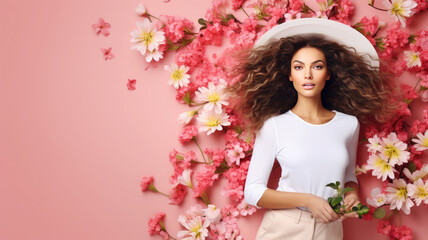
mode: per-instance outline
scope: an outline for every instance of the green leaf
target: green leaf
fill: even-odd
[[[412,174],[415,170],[416,172],[416,166],[414,162],[409,162],[407,167],[410,171]]]
[[[428,88],[424,87],[425,86],[420,86],[420,91],[427,90]]]
[[[186,93],[183,98],[183,100],[188,106],[192,106],[191,105],[192,100],[191,100],[189,92],[186,92]]]
[[[334,197],[331,203],[332,208],[336,208],[335,207],[339,205],[339,208],[340,206],[339,204],[342,202],[343,198],[339,196],[340,197]]]
[[[386,213],[385,209],[381,207],[377,208],[373,213],[373,217],[379,219],[381,219],[385,217]]]
[[[327,186],[337,190],[339,188],[335,185],[337,184],[331,183],[330,183],[325,186]]]
[[[347,187],[347,188],[341,190],[339,195],[343,195],[348,192],[351,191],[355,190],[351,187]]]
[[[198,21],[199,24],[205,26],[206,26],[206,20],[202,18],[199,18]]]

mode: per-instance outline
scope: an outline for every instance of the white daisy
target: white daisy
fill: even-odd
[[[413,8],[417,7],[417,3],[415,1],[411,0],[394,0],[390,1],[388,0],[384,0],[383,2],[384,6],[388,9],[388,13],[396,20],[400,21],[400,24],[401,22],[403,28],[406,26],[405,21],[406,18],[411,16],[414,14],[413,9]]]
[[[183,174],[177,177],[177,181],[178,183],[188,187],[193,188],[193,186],[191,180],[191,176],[192,170],[190,169],[186,169],[181,173]]]
[[[228,126],[230,125],[229,118],[228,114],[224,113],[225,112],[218,113],[214,111],[210,111],[204,110],[197,118],[197,119],[201,124],[202,125],[199,129],[200,132],[205,131],[207,131],[207,135],[209,135],[215,131],[217,130],[220,131],[223,129],[223,126]]]
[[[147,14],[147,10],[146,9],[142,3],[139,3],[135,10],[138,15],[143,16],[146,14]]]
[[[155,25],[151,23],[148,19],[144,19],[143,22],[136,22],[138,29],[131,32],[132,37],[130,41],[131,42],[136,44],[131,47],[131,49],[137,49],[142,55],[146,54],[146,50],[152,52],[159,47],[159,45],[164,43],[165,39],[164,32],[156,29]]]
[[[382,178],[382,181],[385,181],[388,176],[390,179],[394,179],[394,172],[398,172],[388,161],[378,155],[371,155],[368,160],[366,169],[369,170],[373,170],[372,175],[377,177],[378,179]]]
[[[391,211],[392,209],[396,209],[398,210],[402,209],[405,214],[410,214],[410,208],[414,205],[413,201],[409,198],[408,193],[407,185],[404,179],[394,179],[392,184],[388,182],[388,186],[386,190],[387,192],[387,201],[391,203],[390,207]]]
[[[421,202],[425,202],[423,203],[428,204],[428,183],[426,180],[425,182],[421,179],[419,179],[412,184],[408,184],[408,194],[411,198],[415,200],[417,206],[419,206]]]
[[[374,137],[368,139],[369,144],[366,144],[367,148],[368,146],[368,151],[372,153],[373,154],[378,153],[376,152],[381,151],[382,147],[381,142],[382,142],[380,138],[376,135],[372,136]]]
[[[418,52],[406,51],[404,51],[405,57],[406,55],[405,59],[407,63],[407,67],[410,68],[417,66],[421,67],[419,66],[423,65],[421,64],[421,60]]]
[[[210,204],[205,210],[205,215],[207,220],[211,222],[209,223],[215,223],[220,221],[222,217],[221,212],[221,210],[214,205]]]
[[[219,84],[215,86],[211,81],[208,85],[208,88],[204,87],[199,87],[197,92],[196,90],[195,95],[196,95],[195,99],[201,102],[205,102],[204,109],[209,110],[210,110],[214,109],[216,113],[220,113],[222,110],[222,105],[226,105],[230,104],[226,101],[227,97],[225,93],[223,91],[226,87],[227,86],[227,82],[225,80],[221,79]]]
[[[406,176],[407,177],[414,182],[425,177],[428,173],[428,165],[424,165],[420,170],[415,170],[412,174],[408,168],[405,168],[403,171],[403,172]]]
[[[174,63],[172,66],[164,65],[164,69],[170,72],[170,80],[168,81],[169,85],[170,85],[177,89],[184,86],[184,87],[189,86],[187,85],[191,82],[189,81],[190,75],[186,73],[188,72],[190,68],[184,65],[180,65],[180,67],[178,67],[178,65]]]
[[[392,166],[398,165],[402,165],[403,163],[407,163],[410,157],[410,154],[407,150],[406,152],[407,144],[398,139],[396,133],[395,134],[394,132],[389,134],[387,138],[382,138],[383,142],[381,143],[383,147],[381,150],[381,156],[385,158]]]
[[[415,146],[417,151],[423,151],[427,149],[428,149],[428,130],[426,130],[424,134],[420,133],[417,133],[417,135],[418,139],[413,139],[411,140],[417,144],[413,145]]]
[[[378,207],[382,206],[386,202],[386,198],[385,194],[383,194],[379,188],[375,188],[373,189],[371,194],[372,198],[367,198],[367,203],[372,206],[377,208]]]
[[[147,51],[146,54],[146,62],[150,62],[154,59],[156,61],[158,61],[163,58],[163,53],[159,51],[158,50],[157,48],[152,51]]]
[[[207,229],[210,223],[209,221],[203,221],[202,217],[200,216],[195,216],[191,218],[186,218],[185,216],[181,215],[180,215],[178,219],[178,221],[181,225],[187,229],[188,230],[183,230],[177,233],[177,235],[180,239],[197,240],[204,240],[208,235],[208,229]]]
[[[193,117],[197,112],[196,110],[190,110],[192,111],[188,111],[180,114],[178,118],[179,122],[186,125],[187,124],[191,121]]]

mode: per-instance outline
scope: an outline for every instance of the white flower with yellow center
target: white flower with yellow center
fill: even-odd
[[[222,217],[221,210],[214,205],[210,204],[205,210],[205,215],[207,220],[211,222],[209,223],[216,223],[220,221]]]
[[[401,24],[403,28],[406,26],[405,22],[405,18],[410,16],[414,14],[415,13],[411,10],[416,7],[417,7],[417,3],[415,1],[411,0],[394,0],[390,1],[388,0],[384,0],[383,2],[384,6],[388,9],[388,13],[396,20],[400,21]]]
[[[193,216],[192,218],[188,218],[184,215],[180,215],[178,219],[178,221],[181,225],[187,229],[188,230],[183,230],[177,233],[177,235],[179,239],[200,240],[204,240],[208,235],[208,229],[207,229],[211,222],[207,221],[203,221],[202,217],[200,216]]]
[[[217,130],[220,131],[223,129],[223,126],[228,126],[230,125],[229,118],[228,114],[227,114],[223,112],[218,113],[212,110],[210,111],[204,110],[197,118],[198,122],[202,125],[199,129],[199,132],[207,131],[207,135],[209,135]]]
[[[218,85],[215,86],[211,81],[208,85],[208,88],[204,87],[199,87],[195,94],[196,95],[195,99],[201,103],[205,103],[204,108],[206,110],[210,110],[214,109],[216,113],[218,113],[222,112],[222,105],[226,105],[225,106],[229,104],[226,100],[227,98],[226,94],[223,92],[227,85],[227,83],[225,80],[221,79]]]
[[[421,60],[418,52],[406,51],[404,51],[405,57],[406,55],[405,59],[407,63],[407,67],[410,68],[417,66],[421,67],[419,66],[423,65],[421,64]]]
[[[178,118],[179,122],[186,125],[191,121],[193,117],[197,112],[196,110],[190,110],[192,111],[188,111],[180,114]]]
[[[408,184],[408,194],[411,198],[415,200],[417,206],[419,206],[421,202],[425,202],[423,203],[428,204],[428,182],[423,183],[425,182],[421,179],[419,179],[412,184]]]
[[[396,134],[394,132],[389,134],[387,138],[382,138],[383,142],[381,143],[383,147],[381,150],[381,156],[387,160],[392,166],[398,165],[402,165],[403,163],[407,163],[410,157],[410,153],[406,150],[407,146],[408,145],[398,139]]]
[[[424,134],[420,133],[417,133],[417,135],[418,139],[413,139],[411,140],[417,144],[413,145],[415,146],[417,151],[423,151],[427,149],[428,149],[428,130],[426,130]]]
[[[164,43],[165,39],[164,32],[156,29],[155,25],[151,23],[148,19],[144,19],[143,22],[137,22],[137,30],[131,32],[132,37],[130,41],[131,42],[136,44],[131,47],[131,49],[137,49],[142,55],[146,54],[146,50],[152,52],[156,49],[158,49],[159,45]]]
[[[367,165],[365,164],[361,166],[361,167],[357,165],[355,170],[355,174],[357,175],[364,174],[366,173],[368,169],[367,170]]]
[[[178,65],[174,63],[172,66],[165,65],[164,68],[165,70],[170,72],[170,78],[168,82],[169,84],[170,85],[177,89],[184,86],[184,87],[189,86],[187,85],[191,82],[189,81],[190,75],[186,73],[188,72],[190,68],[182,64],[179,68]]]
[[[382,181],[385,181],[388,176],[390,179],[394,179],[394,172],[398,171],[386,160],[378,155],[371,155],[368,160],[366,168],[368,170],[373,170],[372,175],[377,177],[378,179],[382,178]]]
[[[147,14],[147,10],[146,9],[142,3],[139,3],[135,10],[138,15],[142,16],[146,14]]]
[[[155,49],[152,51],[147,51],[146,54],[146,62],[150,62],[154,59],[156,61],[158,61],[163,58],[163,53],[159,51],[157,50],[159,49]]]
[[[403,172],[406,176],[407,177],[414,182],[418,180],[419,179],[423,179],[428,173],[428,165],[424,165],[420,170],[415,170],[412,174],[408,168],[405,168],[403,171]]]
[[[406,214],[410,214],[410,208],[414,205],[413,201],[409,198],[408,193],[407,185],[404,179],[394,179],[392,184],[388,182],[388,186],[386,190],[387,192],[387,201],[391,203],[390,207],[391,211],[393,209],[401,210],[400,209]]]
[[[368,146],[368,151],[372,153],[373,154],[377,153],[377,152],[381,151],[382,147],[381,143],[381,139],[376,135],[372,136],[374,137],[368,139],[369,144],[366,144],[367,148]]]
[[[192,170],[190,169],[186,169],[181,173],[183,174],[177,177],[177,181],[178,183],[188,187],[193,188],[193,186],[191,180],[191,176]]]
[[[372,194],[372,198],[367,198],[367,203],[372,206],[377,208],[385,204],[386,202],[386,195],[382,193],[380,189],[378,188],[374,188],[372,191],[371,196]]]

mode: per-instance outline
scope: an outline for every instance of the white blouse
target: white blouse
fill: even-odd
[[[356,117],[333,110],[336,114],[330,121],[324,124],[310,124],[291,111],[270,118],[266,121],[256,137],[251,160],[245,185],[244,196],[248,203],[257,207],[257,203],[267,188],[268,181],[275,159],[277,159],[281,167],[282,171],[277,190],[290,192],[311,193],[326,200],[335,194],[336,190],[325,186],[329,183],[340,181],[343,187],[346,182],[353,181],[358,183],[355,174],[355,166],[360,124]],[[300,209],[307,210],[305,207]]]

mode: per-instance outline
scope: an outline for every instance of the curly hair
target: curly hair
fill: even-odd
[[[254,132],[258,131],[269,117],[287,112],[297,103],[297,94],[292,82],[288,80],[291,70],[291,59],[298,50],[305,47],[315,47],[324,53],[327,63],[327,68],[330,74],[330,80],[326,83],[321,93],[322,105],[329,110],[335,110],[356,116],[363,123],[372,122],[384,122],[393,111],[395,105],[388,101],[388,97],[393,93],[386,83],[388,76],[371,65],[363,56],[356,53],[355,49],[325,39],[321,36],[311,35],[313,36],[296,36],[283,38],[260,47],[252,49],[240,54],[241,63],[233,70],[239,80],[230,86],[227,91],[231,92],[235,97],[236,110],[248,121],[250,130]]]

